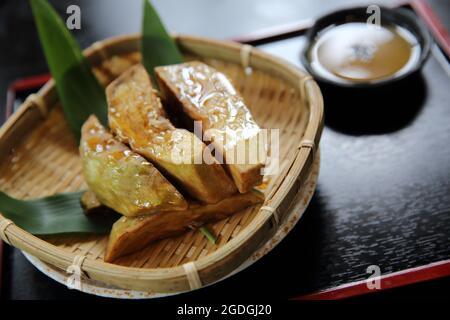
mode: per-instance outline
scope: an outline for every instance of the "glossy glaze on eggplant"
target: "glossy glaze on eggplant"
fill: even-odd
[[[84,177],[90,189],[95,195],[99,202],[125,216],[134,216],[172,210],[182,210],[187,207],[187,203],[183,196],[152,164],[117,140],[103,127],[95,116],[91,116],[82,127],[82,133],[80,148]],[[91,196],[89,201],[91,205],[95,202]]]
[[[243,100],[230,81],[224,74],[205,64],[197,61],[193,61],[181,64],[159,67],[155,69],[162,95],[167,106],[176,112],[183,112],[193,121],[201,121],[203,133],[224,156],[224,159],[238,189],[243,193],[249,191],[252,187],[261,183],[263,176],[261,171],[266,160],[266,153],[264,145],[264,138],[259,127],[254,120]]]
[[[233,194],[237,191],[232,181],[223,168],[212,156],[211,163],[204,163],[203,159],[205,144],[192,133],[186,130],[175,128],[167,118],[156,91],[152,87],[151,82],[145,68],[139,64],[128,70],[107,87],[107,96],[109,107],[108,117],[111,129],[118,138],[155,165],[177,185],[195,199],[207,203],[215,203]]]

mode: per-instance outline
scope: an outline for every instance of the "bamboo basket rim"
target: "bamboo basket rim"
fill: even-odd
[[[296,181],[304,181],[312,165],[315,151],[319,144],[323,125],[323,100],[319,87],[310,76],[291,64],[254,48],[250,52],[249,66],[280,77],[291,83],[297,83],[309,112],[309,116],[302,140],[296,150],[295,156],[290,162],[289,167],[278,187],[273,190],[266,199],[264,206],[269,206],[276,211],[291,189]],[[94,274],[117,279],[137,278],[144,280],[163,280],[174,279],[186,282],[186,273],[182,265],[168,268],[143,268],[127,267],[104,262],[96,261],[86,258],[81,268],[87,276]],[[64,269],[72,264],[76,256],[27,232],[16,225],[12,224],[3,232],[4,240],[42,260]],[[183,52],[194,52],[203,57],[215,58],[229,62],[240,63],[240,56],[243,45],[233,42],[186,35],[174,35]],[[244,244],[251,240],[260,229],[273,218],[274,212],[261,208],[250,225],[240,232],[231,240],[215,251],[195,261],[196,269],[201,278],[202,273],[237,250]],[[3,139],[7,132],[13,129],[18,120],[30,109],[37,107],[44,118],[49,110],[47,106],[53,107],[56,102],[54,81],[50,80],[33,97],[41,99],[42,103],[36,103],[36,99],[27,99],[21,106],[6,122],[0,129],[0,139]],[[137,43],[140,38],[140,34],[134,34],[109,38],[95,43],[83,51],[94,67],[98,62],[105,58],[105,47],[119,47],[131,43]],[[215,52],[204,55],[195,51],[206,47],[210,49],[214,48]],[[0,222],[6,219],[0,215]]]

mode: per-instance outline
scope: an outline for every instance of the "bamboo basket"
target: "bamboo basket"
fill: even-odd
[[[236,269],[223,278],[218,280],[217,282],[236,274],[249,267],[276,247],[289,233],[295,226],[306,210],[314,194],[317,185],[320,168],[320,149],[315,158],[312,169],[307,179],[296,196],[286,213],[286,217],[280,223],[276,232],[245,261]],[[142,299],[159,298],[177,294],[183,292],[161,293],[150,291],[143,291],[124,289],[103,283],[90,279],[84,278],[81,285],[78,289],[82,292],[108,298],[131,299]],[[71,275],[62,270],[48,264],[24,252],[26,259],[36,267],[40,271],[52,279],[66,286]]]
[[[5,241],[52,266],[64,270],[77,262],[85,277],[121,288],[158,293],[172,293],[188,291],[213,283],[229,275],[274,235],[299,190],[310,174],[320,140],[323,123],[323,100],[318,86],[310,77],[286,62],[245,45],[190,36],[175,36],[186,59],[202,60],[228,75],[243,96],[255,119],[262,128],[279,128],[279,169],[276,175],[264,177],[263,189],[266,199],[262,206],[250,208],[209,226],[219,236],[216,245],[211,244],[199,231],[188,232],[178,237],[163,240],[150,245],[142,251],[119,259],[113,264],[102,262],[108,236],[86,236],[62,235],[37,238],[11,223],[0,230],[0,234]],[[0,129],[0,189],[18,198],[34,198],[61,192],[85,189],[77,146],[59,106],[53,81],[49,81],[38,93],[30,96],[19,109]],[[84,51],[101,83],[106,85],[126,69],[140,60],[138,35],[113,38],[96,43]],[[0,214],[0,224],[4,219]]]

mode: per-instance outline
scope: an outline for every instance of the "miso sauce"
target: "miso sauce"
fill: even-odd
[[[354,22],[340,25],[324,30],[315,41],[310,51],[311,65],[322,77],[343,82],[373,82],[400,75],[406,72],[419,60],[421,48],[417,40],[411,32],[397,25],[383,26],[368,25],[362,22]]]

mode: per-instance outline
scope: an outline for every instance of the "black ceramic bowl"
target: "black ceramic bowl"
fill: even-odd
[[[310,59],[310,52],[319,35],[324,31],[335,26],[353,22],[366,22],[370,15],[367,11],[367,7],[357,7],[334,12],[318,19],[311,29],[307,32],[307,45],[301,54],[302,63],[310,74],[320,83],[343,88],[365,88],[382,87],[396,83],[415,74],[420,70],[428,56],[432,41],[431,37],[428,31],[415,15],[407,9],[399,8],[393,9],[381,7],[380,21],[382,26],[393,25],[397,25],[405,29],[415,37],[420,48],[419,58],[404,72],[376,80],[360,81],[344,80],[340,81],[332,78],[324,76],[318,72],[312,67]]]

